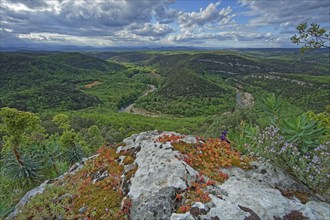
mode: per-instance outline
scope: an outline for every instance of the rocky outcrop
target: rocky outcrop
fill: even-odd
[[[128,194],[133,200],[141,196],[147,197],[155,193],[158,193],[161,188],[170,187],[178,189],[184,189],[188,186],[187,179],[192,178],[197,172],[182,161],[177,159],[179,156],[179,152],[173,150],[173,148],[170,143],[160,143],[150,142],[150,140],[145,140],[138,143],[138,145],[141,149],[136,156],[135,162],[139,167],[131,181],[131,186]],[[130,147],[131,145],[126,146]]]
[[[311,219],[329,219],[330,204],[319,201],[317,197],[313,197],[307,187],[297,182],[290,176],[266,163],[260,162],[250,162],[251,170],[246,170],[236,167],[222,169],[229,177],[224,183],[206,184],[207,177],[198,177],[199,171],[195,170],[184,161],[180,152],[176,151],[170,141],[159,141],[159,137],[175,135],[181,141],[192,147],[201,140],[191,136],[185,136],[172,132],[151,131],[134,135],[124,140],[122,145],[116,149],[116,153],[129,152],[135,157],[133,163],[125,164],[125,154],[118,158],[119,163],[124,164],[124,171],[122,177],[122,185],[125,196],[131,200],[129,218],[136,220],[142,220],[165,219],[178,220],[201,219],[207,220],[246,219],[280,219],[284,216],[305,216]],[[210,199],[208,202],[203,203],[196,201],[191,201],[192,205],[182,213],[175,213],[180,205],[179,193],[191,188],[198,178],[207,185],[206,190]],[[22,206],[37,193],[42,193],[46,183],[28,193],[22,200],[9,219],[20,213]],[[102,170],[92,174],[92,183],[104,180],[112,174]],[[284,192],[289,191],[304,193],[309,198],[304,202],[298,195],[287,198]],[[70,172],[64,175],[75,175],[73,167]],[[77,164],[76,169],[82,168],[83,164]]]
[[[274,219],[275,216],[284,216],[295,210],[300,212],[306,217],[310,219],[329,219],[330,215],[330,204],[321,202],[316,198],[310,198],[316,201],[310,201],[304,204],[296,197],[288,198],[282,195],[281,190],[291,190],[299,192],[309,192],[307,187],[297,182],[290,176],[266,163],[251,162],[253,169],[247,171],[237,168],[224,169],[223,172],[226,172],[230,177],[226,182],[218,186],[222,190],[217,193],[210,191],[211,202],[205,205],[210,209],[206,215],[200,215],[200,219],[208,220],[218,216],[221,220],[242,219]],[[183,214],[173,214],[171,220],[180,220],[193,219],[190,212]]]
[[[252,95],[252,94],[245,92],[241,92],[243,93],[237,93],[236,96],[236,101],[238,105],[242,108],[249,108],[253,107],[254,103],[254,99]]]
[[[131,136],[123,141],[126,146],[118,149],[117,151],[129,150],[133,148],[141,150],[136,155],[135,163],[139,166],[134,176],[130,181],[131,183],[128,195],[133,201],[133,204],[131,209],[132,219],[169,219],[171,215],[175,210],[174,199],[177,191],[186,189],[189,185],[191,181],[195,179],[197,172],[183,161],[178,159],[180,153],[173,150],[173,146],[169,143],[164,143],[156,142],[157,138],[165,134],[175,134],[166,132],[159,134],[159,132],[149,132]],[[185,140],[190,143],[195,143],[196,139],[192,137],[187,137]]]

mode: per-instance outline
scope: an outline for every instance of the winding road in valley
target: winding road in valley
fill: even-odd
[[[156,117],[157,117],[161,116],[155,113],[152,113],[142,109],[135,108],[135,103],[133,103],[123,108],[119,109],[119,112],[123,112],[135,114],[139,114],[147,116]],[[157,90],[157,87],[154,85],[149,84],[149,90],[145,91],[142,96],[138,97],[141,98],[148,95],[149,93],[154,92]]]
[[[234,87],[236,90],[236,104],[240,106],[242,108],[248,108],[253,106],[254,104],[254,99],[252,95],[252,94],[240,91],[240,88]],[[118,110],[120,112],[122,112],[134,114],[138,114],[146,116],[154,117],[158,117],[162,116],[158,113],[152,112],[150,112],[144,109],[136,108],[135,106],[135,102],[131,104]],[[158,89],[155,85],[148,84],[149,88],[149,89],[144,92],[139,98],[139,99],[148,95],[149,93],[154,92]],[[230,112],[226,112],[223,114],[227,114]]]

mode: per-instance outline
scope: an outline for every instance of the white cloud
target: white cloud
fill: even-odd
[[[231,14],[232,10],[229,6],[226,8],[219,9],[220,3],[221,2],[216,2],[218,3],[210,3],[204,10],[202,9],[201,8],[199,12],[180,12],[178,18],[178,22],[181,27],[189,27],[204,26],[205,24],[216,23],[228,23],[232,17],[232,16],[229,15]]]
[[[163,37],[174,31],[168,24],[161,24],[157,23],[155,24],[147,23],[146,23],[142,25],[131,25],[129,28],[131,29],[132,33],[142,36]]]

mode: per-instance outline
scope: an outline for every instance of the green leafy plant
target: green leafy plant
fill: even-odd
[[[47,143],[39,144],[34,144],[30,147],[34,155],[42,165],[45,174],[48,174],[49,178],[51,178],[55,176],[58,176],[60,172],[57,166],[57,162],[61,157],[63,153],[60,148],[59,144],[56,139],[51,139],[53,140],[48,140]],[[53,174],[50,177],[49,174]]]
[[[69,116],[68,116],[64,114],[59,114],[55,116],[54,115],[53,122],[59,126],[59,128],[63,130],[63,132],[61,136],[60,137],[60,141],[61,149],[64,153],[64,158],[72,164],[76,162],[81,160],[85,155],[85,151],[82,145],[81,144],[82,140],[80,136],[80,135],[71,128],[69,121]]]
[[[81,161],[81,159],[85,156],[85,152],[81,145],[79,143],[75,143],[75,144],[65,150],[64,154],[64,158],[71,164],[75,163],[76,162]]]
[[[310,119],[315,121],[319,123],[319,125],[325,129],[325,135],[321,137],[320,138],[321,142],[326,142],[330,140],[330,104],[328,107],[327,105],[327,110],[321,113],[317,114],[311,111],[307,112],[307,117]]]
[[[274,165],[287,171],[297,178],[297,179],[306,184],[312,189],[326,196],[330,195],[329,181],[330,171],[329,172],[330,160],[330,142],[311,149],[304,153],[298,146],[300,146],[294,142],[287,142],[285,138],[282,135],[279,129],[273,126],[269,126],[264,129],[258,136],[256,145],[247,146],[252,154],[268,160]]]
[[[278,97],[274,96],[276,95],[274,94],[262,99],[262,103],[260,104],[260,108],[268,117],[271,124],[277,126],[281,123],[280,122],[284,115],[283,107],[284,101]]]
[[[13,211],[13,207],[10,206],[10,201],[5,200],[1,200],[0,203],[0,219],[4,218],[5,217],[11,212]]]
[[[232,132],[234,133],[229,133],[229,138],[233,143],[233,144],[238,151],[244,154],[247,154],[248,152],[248,147],[252,145],[256,145],[257,143],[257,138],[260,132],[260,130],[258,126],[246,125],[243,122],[241,128],[240,126],[240,131]]]
[[[319,137],[323,134],[325,130],[324,129],[319,127],[317,122],[314,121],[310,119],[304,114],[303,115],[295,117],[291,117],[288,119],[283,121],[283,126],[280,128],[284,135],[287,139],[287,141],[292,142],[296,142],[300,148],[300,150],[304,153],[306,153],[310,148],[314,148],[318,145],[320,144],[319,141]]]
[[[100,147],[104,142],[104,138],[102,136],[98,126],[94,125],[93,125],[89,127],[87,133],[86,141],[89,145],[90,150],[94,151]]]
[[[41,176],[40,172],[42,169],[42,164],[33,158],[24,155],[20,158],[25,161],[23,165],[22,165],[13,157],[11,155],[6,158],[4,165],[5,173],[5,175],[13,179],[17,179],[21,181],[25,185],[30,184],[39,180],[42,178],[42,174]]]

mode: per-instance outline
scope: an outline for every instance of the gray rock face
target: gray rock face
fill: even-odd
[[[150,220],[154,219],[161,220],[169,220],[174,210],[174,204],[173,202],[175,198],[176,193],[176,189],[169,187],[160,189],[157,193],[155,193],[146,197],[144,195],[140,195],[137,199],[133,200],[133,203],[131,208],[131,212],[132,220]]]
[[[330,204],[319,202],[309,202],[305,205],[301,203],[298,199],[289,199],[283,196],[282,195],[279,190],[273,188],[265,182],[261,182],[252,175],[248,175],[243,171],[238,168],[232,168],[237,171],[223,184],[220,186],[228,193],[228,197],[224,195],[221,199],[211,194],[212,201],[215,205],[215,207],[210,209],[209,216],[219,216],[221,220],[232,219],[243,219],[251,214],[239,208],[238,205],[251,209],[262,219],[273,219],[274,215],[283,216],[289,213],[293,210],[298,210],[311,219],[325,219],[329,218]],[[316,203],[318,208],[312,208]],[[314,210],[319,210],[318,212]]]
[[[138,165],[138,169],[135,174],[131,179],[130,189],[128,195],[133,201],[133,205],[131,211],[133,219],[146,219],[150,220],[155,219],[169,219],[173,210],[174,205],[171,197],[175,196],[175,192],[180,189],[183,190],[187,188],[191,181],[193,181],[197,172],[184,162],[178,159],[179,153],[175,151],[170,143],[163,143],[155,142],[157,138],[165,134],[170,136],[174,133],[165,132],[161,134],[153,132],[148,133],[142,133],[139,135],[134,135],[124,140],[126,146],[120,149],[122,150],[126,150],[134,148],[141,148],[139,152],[136,155],[135,163]],[[186,137],[188,141],[193,142],[197,140],[191,137]]]
[[[128,194],[133,200],[133,205],[131,211],[131,215],[133,219],[159,219],[188,220],[197,218],[207,220],[220,218],[222,220],[243,219],[250,216],[256,219],[273,219],[273,216],[283,216],[289,213],[293,210],[298,210],[311,219],[325,219],[329,216],[330,204],[319,202],[309,202],[304,205],[297,199],[289,199],[283,196],[276,187],[283,189],[291,189],[301,191],[308,191],[307,187],[296,182],[293,178],[278,170],[266,163],[252,162],[254,169],[247,171],[238,168],[224,169],[223,172],[227,173],[230,177],[224,184],[215,186],[209,186],[208,189],[212,201],[207,204],[194,203],[189,213],[181,214],[175,214],[169,215],[173,210],[174,205],[169,203],[173,202],[172,195],[175,195],[175,190],[179,189],[183,190],[191,183],[187,180],[193,180],[197,172],[178,158],[179,152],[174,151],[170,143],[162,143],[156,142],[157,138],[164,135],[179,134],[175,133],[164,132],[161,134],[153,132],[138,134],[124,140],[127,145],[123,149],[130,149],[139,147],[142,149],[137,153],[135,162],[138,166],[138,169],[131,181],[130,190]],[[196,143],[196,139],[192,137],[185,137],[180,139],[189,143]]]
[[[162,189],[167,187],[171,187],[182,190],[187,188],[188,180],[194,180],[195,176],[198,173],[183,161],[177,159],[179,152],[175,151],[170,143],[160,143],[154,141],[162,135],[151,132],[149,133],[142,133],[138,136],[134,135],[122,141],[128,145],[120,150],[125,150],[140,147],[140,151],[136,155],[135,163],[138,165],[138,169],[135,174],[131,179],[131,183],[130,190],[128,194],[133,200],[137,198],[141,195],[147,197],[150,195],[157,193]],[[161,134],[173,134],[168,132]]]
[[[218,216],[221,220],[244,219],[252,215],[257,217],[253,219],[273,220],[273,216],[283,216],[289,213],[293,210],[298,210],[304,215],[312,219],[318,220],[329,219],[330,215],[330,205],[327,203],[311,201],[304,205],[297,199],[289,199],[283,196],[279,190],[273,187],[278,186],[289,189],[306,190],[304,187],[294,181],[291,177],[287,176],[282,172],[276,170],[271,166],[267,164],[257,163],[258,166],[255,170],[245,171],[239,168],[232,168],[223,171],[230,175],[230,178],[224,183],[218,187],[213,187],[209,189],[210,195],[212,201],[206,205],[210,208],[209,212],[205,215],[200,216],[201,219],[210,219],[213,217]],[[189,215],[188,214],[174,215],[172,219],[189,219]],[[220,197],[215,194],[220,194]],[[285,183],[279,182],[284,181]]]

